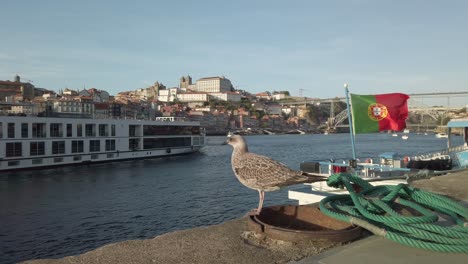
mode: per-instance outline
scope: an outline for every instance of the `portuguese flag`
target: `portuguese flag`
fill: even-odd
[[[352,119],[353,123],[354,133],[364,133],[377,132],[387,130],[400,131],[406,128],[406,121],[408,114],[407,100],[410,99],[408,95],[400,93],[389,93],[391,94],[368,95],[361,95],[351,94]]]

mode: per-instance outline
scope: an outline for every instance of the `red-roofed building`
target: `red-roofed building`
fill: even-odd
[[[32,100],[34,97],[34,93],[35,87],[30,83],[21,82],[20,78],[17,74],[15,77],[15,81],[0,81],[0,101],[6,101],[5,97],[10,96],[16,96],[17,94],[21,94],[23,98],[23,100]]]

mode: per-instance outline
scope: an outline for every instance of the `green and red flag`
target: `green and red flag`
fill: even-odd
[[[354,133],[366,133],[377,132],[387,130],[400,131],[406,128],[406,121],[408,114],[407,100],[410,99],[408,95],[400,93],[392,93],[388,94],[368,95],[361,95],[351,94],[352,119],[353,123]]]

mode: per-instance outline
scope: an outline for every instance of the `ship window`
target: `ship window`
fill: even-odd
[[[99,136],[103,137],[103,136],[107,137],[109,135],[108,130],[108,125],[106,124],[99,124]]]
[[[46,130],[45,128],[46,124],[44,123],[33,123],[32,126],[32,137],[35,138],[42,138],[46,137]]]
[[[189,137],[185,137],[183,138],[145,138],[143,142],[144,146],[144,149],[169,148],[167,147],[180,147],[191,146],[191,138]]]
[[[116,136],[116,129],[115,124],[112,124],[111,127],[111,136]],[[1,124],[0,127],[1,129]]]
[[[136,135],[136,125],[130,125],[129,128],[129,136],[131,137],[135,137]]]
[[[139,148],[139,139],[129,139],[129,149],[132,150],[138,150]]]
[[[94,124],[86,124],[85,127],[85,136],[88,137],[95,137],[96,135],[96,125]]]
[[[6,143],[6,151],[5,156],[8,157],[15,157],[22,156],[22,146],[21,142],[13,142],[11,143]]]
[[[83,136],[82,129],[82,124],[77,124],[76,129],[77,127],[77,137],[81,137]]]
[[[113,158],[114,156],[114,154],[112,153],[108,153],[107,156],[107,158]]]
[[[64,154],[65,152],[65,141],[53,141],[52,144],[52,154]]]
[[[22,138],[28,138],[28,133],[29,127],[28,123],[22,123],[21,126],[21,130]]]
[[[93,154],[92,156],[91,154],[91,159],[98,159],[99,158],[99,154]]]
[[[33,159],[32,162],[32,164],[42,164],[43,163],[43,159]]]
[[[57,163],[63,162],[63,158],[61,157],[56,157],[55,159],[54,157],[54,162]]]
[[[72,153],[80,153],[84,152],[84,145],[82,140],[75,140],[73,141],[72,142]]]
[[[106,147],[106,151],[110,151],[115,150],[115,140],[107,140],[105,141]]]
[[[8,166],[17,166],[21,163],[18,161],[9,161],[8,164]]]
[[[61,137],[63,136],[62,125],[63,124],[57,123],[51,123],[50,126],[50,137]]]
[[[81,160],[81,156],[74,156],[73,159],[74,161],[78,161]]]
[[[44,155],[45,153],[45,143],[43,142],[30,142],[30,154],[31,156]]]
[[[15,123],[8,123],[8,128],[7,126],[8,132],[7,130],[8,134],[7,133],[8,137],[9,138],[14,138],[15,136]]]
[[[67,124],[67,137],[72,137],[72,124]]]
[[[143,128],[143,135],[145,136],[158,135],[184,135],[199,134],[199,127],[185,126],[167,126],[149,125],[145,125]]]
[[[89,143],[90,143],[89,150],[91,152],[96,152],[100,151],[100,140],[90,140]]]

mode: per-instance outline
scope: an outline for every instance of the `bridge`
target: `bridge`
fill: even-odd
[[[440,93],[421,93],[407,94],[411,97],[408,101],[408,108],[409,112],[420,114],[422,117],[427,116],[434,120],[438,120],[441,116],[445,116],[448,111],[458,110],[462,107],[450,107],[450,99],[454,97],[458,98],[461,97],[468,97],[468,92],[442,92]],[[334,113],[334,104],[340,102],[346,103],[346,97],[336,97],[334,98],[319,99],[317,98],[305,98],[301,101],[287,102],[282,102],[281,105],[300,105],[305,106],[312,104],[318,105],[319,104],[330,104],[330,116],[326,123],[328,129],[334,130],[338,127],[342,127],[343,122],[347,119],[347,109],[344,110],[336,115]],[[441,106],[431,107],[424,104],[423,100],[427,98],[438,98],[436,99],[447,98],[447,106]]]

